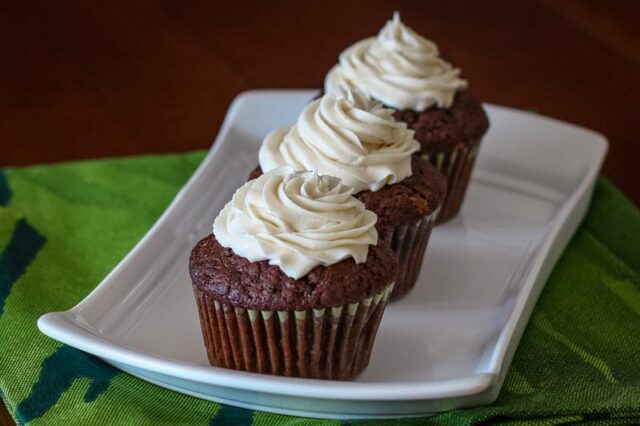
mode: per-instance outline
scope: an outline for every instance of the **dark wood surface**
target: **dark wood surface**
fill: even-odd
[[[640,203],[640,30],[640,2],[632,1],[458,1],[360,2],[333,1],[311,2],[192,2],[146,1],[100,4],[93,2],[3,2],[0,6],[0,166],[14,166],[110,156],[187,151],[209,147],[232,99],[240,92],[255,88],[317,88],[342,49],[359,39],[376,33],[395,8],[401,11],[404,22],[437,43],[447,59],[461,67],[473,93],[482,100],[523,109],[532,108],[541,113],[592,128],[608,136],[611,148],[603,172],[631,198]],[[7,412],[1,409],[0,420],[10,421]]]

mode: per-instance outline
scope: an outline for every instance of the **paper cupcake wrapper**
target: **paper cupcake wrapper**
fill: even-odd
[[[429,161],[442,173],[446,176],[448,185],[447,193],[442,205],[437,221],[437,223],[443,223],[456,216],[460,209],[464,199],[467,187],[469,183],[472,170],[479,150],[480,139],[470,146],[463,145],[449,152],[443,152],[426,154],[422,154],[422,158]]]
[[[392,283],[376,294],[359,302],[338,307],[297,311],[260,311],[235,307],[219,302],[194,286],[204,340],[210,363],[215,366],[245,371],[296,377],[347,380],[356,376],[368,365],[376,333],[386,305],[393,287]]]
[[[403,295],[413,288],[419,275],[430,234],[439,214],[439,210],[435,210],[432,214],[426,216],[415,222],[379,229],[380,240],[389,245],[395,254],[398,261],[398,272],[395,279],[395,285],[392,294],[390,298],[395,299]]]

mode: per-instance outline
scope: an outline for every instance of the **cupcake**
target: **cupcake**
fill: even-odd
[[[398,258],[399,266],[394,289],[393,298],[403,295],[415,285],[419,273],[430,233],[446,191],[446,180],[429,162],[413,155],[420,147],[413,137],[414,133],[405,123],[394,121],[393,111],[372,100],[357,89],[341,90],[324,95],[307,105],[293,126],[275,130],[265,138],[259,152],[260,167],[254,171],[253,176],[288,164],[298,170],[317,169],[320,173],[339,177],[345,184],[354,188],[356,197],[378,216],[377,228],[382,242],[390,246]]]
[[[297,172],[288,166],[264,174],[240,188],[214,221],[213,233],[198,242],[192,251],[189,266],[208,357],[212,365],[246,371],[287,376],[345,380],[353,378],[367,366],[378,327],[391,291],[397,266],[394,254],[386,245],[377,245],[376,216],[352,195],[353,189],[334,177],[320,175],[316,172]]]
[[[383,27],[378,36],[365,39],[353,44],[340,54],[339,63],[330,70],[325,79],[324,93],[337,90],[341,87],[356,87],[395,111],[394,116],[397,120],[404,122],[415,131],[415,138],[420,144],[420,154],[434,165],[448,178],[448,192],[438,217],[438,222],[444,222],[454,217],[460,210],[481,140],[489,126],[488,118],[482,106],[467,90],[467,82],[460,77],[460,71],[441,58],[435,44],[419,35],[402,23],[397,11],[391,20]]]

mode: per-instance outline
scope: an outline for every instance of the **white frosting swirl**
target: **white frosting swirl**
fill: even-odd
[[[290,167],[282,167],[264,174],[240,187],[214,221],[213,233],[221,245],[252,261],[269,260],[270,265],[278,265],[287,275],[296,279],[305,275],[317,265],[331,265],[352,256],[356,263],[366,262],[369,244],[377,244],[378,236],[375,226],[377,215],[366,209],[363,203],[351,195],[354,189],[341,183],[339,178],[320,175],[316,172],[296,172]]]
[[[340,89],[312,102],[305,107],[295,124],[289,128],[278,129],[267,135],[260,149],[259,160],[262,170],[267,171],[285,165],[291,165],[297,170],[308,170],[317,169],[320,173],[338,177],[357,192],[365,190],[376,191],[385,185],[399,182],[411,175],[411,154],[419,150],[419,143],[413,139],[414,131],[407,128],[405,123],[394,121],[393,110],[385,108],[378,101],[373,101],[356,89]]]
[[[434,105],[441,107],[450,107],[457,91],[467,87],[467,82],[459,77],[460,71],[441,58],[437,47],[434,43],[422,37],[401,22],[397,11],[381,30],[377,37],[368,38],[355,43],[340,54],[339,63],[330,70],[325,80],[325,92],[335,91],[341,86],[352,86],[357,87],[388,106],[398,109],[411,109],[417,111],[422,111]]]

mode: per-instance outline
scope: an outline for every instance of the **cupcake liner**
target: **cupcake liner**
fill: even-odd
[[[211,365],[245,371],[296,377],[347,380],[357,376],[368,364],[378,327],[394,284],[392,283],[376,294],[359,302],[338,307],[297,311],[260,311],[234,307],[228,304],[219,302],[197,287],[193,286],[200,315],[201,326],[208,357]]]
[[[380,240],[389,245],[396,255],[399,265],[392,294],[390,299],[395,299],[407,293],[415,284],[419,275],[430,234],[434,224],[439,216],[439,210],[437,210],[415,222],[394,226],[390,226],[380,230]]]
[[[478,140],[469,146],[462,145],[449,152],[442,152],[427,154],[422,154],[422,158],[429,161],[442,173],[446,176],[448,185],[447,193],[442,205],[437,221],[437,223],[443,223],[454,217],[459,212],[469,183],[472,170],[479,150],[480,140]]]

